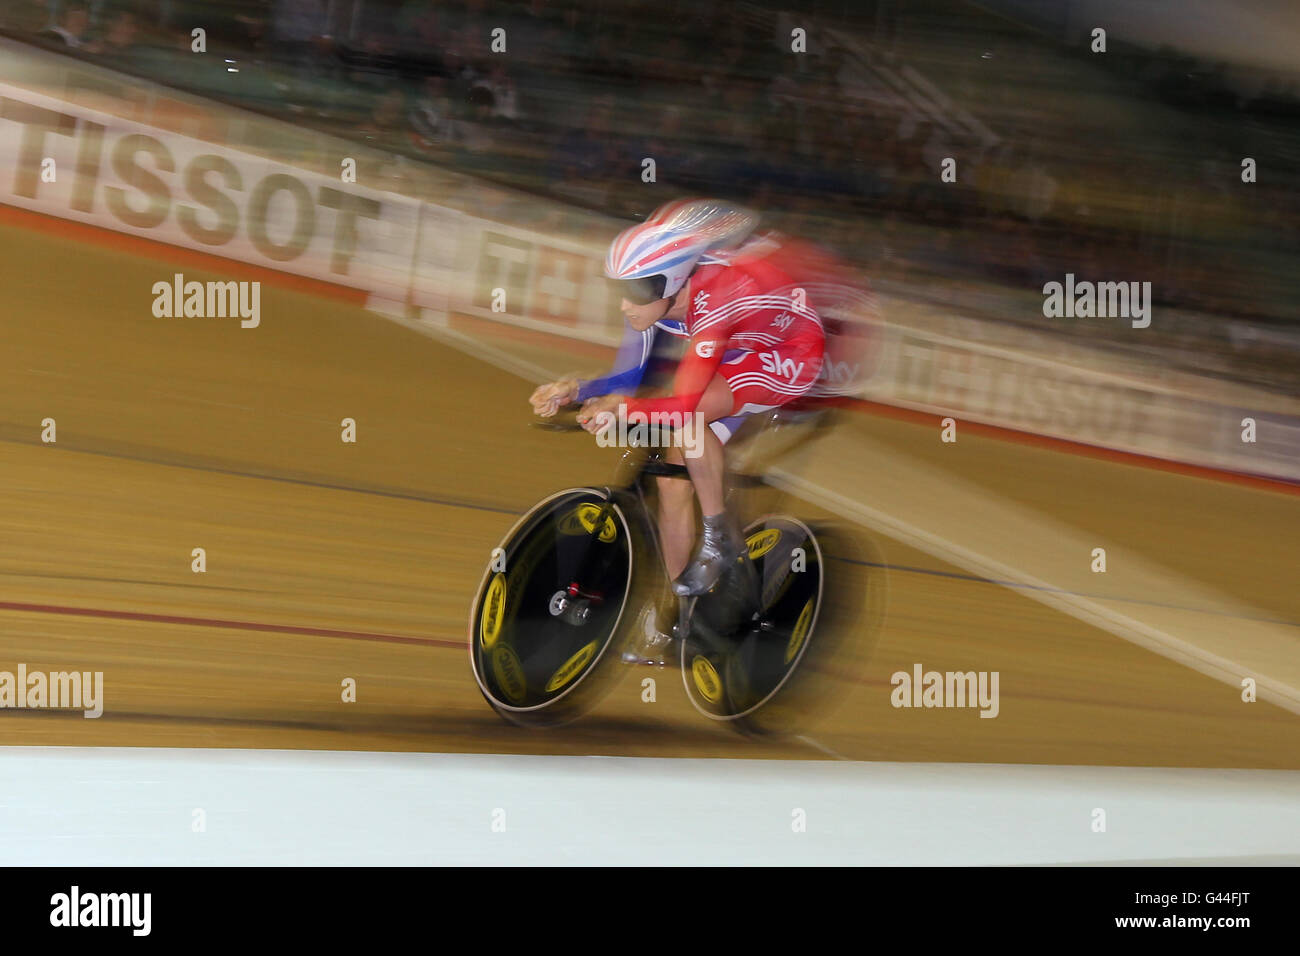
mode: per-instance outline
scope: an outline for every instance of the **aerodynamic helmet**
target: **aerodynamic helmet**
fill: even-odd
[[[615,238],[608,252],[605,269],[607,276],[620,282],[625,297],[639,305],[674,295],[708,252],[737,245],[751,234],[758,224],[757,213],[720,199],[675,200],[659,208],[643,222],[626,229]]]

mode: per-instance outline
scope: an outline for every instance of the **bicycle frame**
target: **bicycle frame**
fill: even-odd
[[[617,464],[614,483],[606,488],[610,494],[594,522],[599,526],[609,517],[611,507],[617,502],[636,501],[636,507],[624,507],[625,512],[639,522],[642,533],[653,549],[660,574],[667,571],[658,523],[646,497],[644,480],[648,477],[660,477],[679,480],[690,480],[689,470],[683,465],[665,461],[661,447],[651,447],[644,449],[626,449]],[[743,608],[752,609],[760,606],[762,587],[751,561],[745,559],[741,564],[740,581],[727,577],[718,587],[725,586]],[[743,473],[729,472],[726,481],[728,496],[737,489],[767,486],[763,478]],[[692,617],[699,597],[692,597],[678,602],[678,627],[681,634],[689,633]],[[578,430],[581,426],[550,423],[542,426],[554,430]],[[707,631],[696,635],[707,643],[713,644]]]
[[[669,594],[657,511],[646,488],[647,479],[690,480],[688,467],[668,460],[670,437],[660,445],[625,448],[608,483],[567,490],[546,498],[523,516],[501,544],[515,554],[510,542],[538,533],[530,522],[560,496],[573,494],[586,503],[568,517],[574,529],[558,533],[595,535],[587,549],[574,553],[560,572],[533,589],[528,600],[539,638],[529,643],[521,663],[511,636],[487,656],[495,637],[487,634],[485,620],[497,628],[502,619],[484,617],[494,579],[486,572],[473,606],[470,628],[471,664],[483,693],[495,709],[512,722],[554,727],[573,718],[606,692],[616,678],[603,661],[607,650],[628,635],[627,609]],[[738,490],[767,488],[781,495],[765,478],[729,467],[725,480],[729,511],[755,519],[745,524],[747,550],[709,593],[677,602],[682,678],[691,704],[711,719],[734,721],[734,727],[758,727],[808,704],[801,690],[792,698],[785,688],[808,648],[808,634],[818,632],[825,585],[824,527],[814,530],[769,501],[735,500]],[[611,613],[614,582],[608,579],[610,554],[599,542],[627,541],[625,572],[618,571],[618,606]],[[599,619],[603,644],[578,647],[564,624],[580,629]],[[502,578],[497,608],[507,607],[505,594],[524,594],[531,570],[518,579]],[[754,419],[744,438],[767,434],[779,420],[775,413],[765,419]],[[534,423],[549,431],[577,431],[581,426],[572,421]],[[804,548],[816,577],[793,576],[784,563],[797,559],[796,573],[805,570]],[[746,441],[737,444],[754,461],[757,443]],[[604,528],[621,523],[624,533],[606,538]],[[786,694],[774,712],[766,708],[777,693]],[[564,686],[558,696],[548,698],[538,690],[545,683],[545,693]],[[811,432],[798,428],[789,433],[801,439]],[[761,450],[765,456],[773,446],[765,441]],[[528,670],[527,680],[519,680],[520,668]],[[788,589],[793,580],[809,582]],[[534,696],[524,702],[525,686]]]
[[[649,477],[661,477],[691,481],[689,471],[685,465],[668,462],[663,456],[662,449],[670,446],[650,446],[643,449],[626,449],[616,467],[614,481],[608,488],[612,495],[599,512],[598,523],[609,517],[609,509],[616,496],[625,496],[634,493],[638,508],[634,509],[639,515],[647,539],[651,541],[661,569],[665,568],[664,554],[658,524],[646,499],[644,478]],[[728,472],[726,483],[728,493],[738,488],[766,486],[764,478],[741,473]],[[573,431],[584,430],[577,423],[539,422],[536,427],[557,431]],[[777,418],[774,413],[764,428],[771,427]]]

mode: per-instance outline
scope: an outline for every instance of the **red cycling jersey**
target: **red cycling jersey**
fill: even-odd
[[[822,322],[810,301],[809,290],[799,284],[804,257],[799,248],[770,234],[754,239],[730,254],[711,254],[691,277],[686,292],[690,297],[685,323],[689,341],[675,378],[671,397],[627,400],[628,412],[686,415],[695,411],[713,375],[722,374],[733,393],[732,415],[775,407],[806,393],[817,379],[822,365],[825,338]]]

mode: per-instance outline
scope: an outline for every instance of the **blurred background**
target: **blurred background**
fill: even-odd
[[[1300,189],[1300,10],[1293,3],[892,0],[788,2],[569,0],[1,0],[0,255],[6,275],[0,337],[0,440],[11,455],[0,503],[0,660],[104,668],[109,697],[103,720],[6,713],[3,742],[853,759],[1296,769],[1300,745],[1300,507]],[[816,739],[759,745],[705,724],[663,680],[659,707],[646,708],[630,682],[587,720],[545,736],[506,728],[479,698],[464,658],[466,614],[488,550],[535,500],[560,488],[608,480],[612,457],[582,437],[531,430],[525,400],[536,381],[608,368],[620,321],[599,278],[602,250],[616,231],[672,197],[718,194],[759,206],[770,224],[835,249],[877,292],[881,332],[859,393],[826,439],[773,473],[804,515],[853,522],[872,536],[872,567],[889,576],[888,614],[870,659],[838,674],[859,693]],[[891,675],[917,665],[1001,672],[1000,717],[891,708]],[[149,288],[175,274],[264,281],[261,325],[156,317]],[[1045,318],[1042,286],[1066,278],[1151,283],[1151,327],[1113,318]],[[35,129],[60,168],[58,182],[38,179]],[[366,198],[380,214],[342,217],[338,191]],[[363,689],[353,705],[339,702],[339,681],[353,675]],[[270,176],[303,207],[266,198]],[[208,571],[192,573],[191,548],[208,548]],[[357,444],[339,442],[342,418],[357,422]],[[339,177],[342,156],[356,157],[356,184]],[[511,293],[504,314],[489,306],[497,287]],[[58,418],[56,446],[36,425]],[[960,439],[939,440],[950,416]]]
[[[516,2],[385,0],[5,0],[2,26],[10,35],[169,85],[500,183],[621,217],[640,216],[672,194],[716,194],[757,203],[788,228],[831,244],[876,277],[934,289],[970,286],[965,305],[1001,322],[1037,323],[1052,333],[1150,353],[1163,361],[1296,393],[1299,195],[1300,113],[1294,57],[1297,13],[1287,2],[1122,4],[1093,0],[970,2],[947,0],[781,3],[710,0]],[[1013,304],[1000,288],[1035,289],[1066,273],[1151,282],[1157,305],[1186,312],[1140,336],[1116,334],[1114,323],[1049,321]],[[656,159],[658,189],[636,189],[644,157]],[[211,56],[191,56],[191,29],[204,27]],[[957,159],[957,183],[940,183],[936,170],[945,156]],[[1107,27],[1105,54],[1091,52],[1091,30]],[[1256,183],[1241,183],[1245,156],[1260,164]],[[490,51],[488,37],[504,29],[506,56]],[[805,55],[789,55],[794,29],[803,29]]]

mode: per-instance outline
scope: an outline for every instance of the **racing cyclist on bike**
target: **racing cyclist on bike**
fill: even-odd
[[[563,405],[582,401],[577,421],[593,434],[613,425],[617,414],[673,415],[678,422],[697,412],[707,423],[699,456],[685,456],[672,447],[668,460],[686,464],[692,482],[659,478],[661,542],[667,573],[678,598],[704,594],[745,550],[745,541],[724,509],[724,445],[747,415],[779,407],[805,394],[819,378],[825,342],[822,322],[801,282],[799,246],[773,233],[756,235],[757,216],[749,210],[718,200],[680,200],[659,208],[644,222],[622,231],[610,247],[604,271],[620,285],[626,329],[612,373],[590,381],[567,379],[538,387],[529,399],[536,413],[549,418]],[[641,383],[657,330],[687,339],[670,397],[638,398],[627,395]],[[652,660],[671,640],[661,604],[657,623],[647,630],[642,657]],[[691,557],[695,534],[692,489],[698,498],[704,526],[699,546]]]

